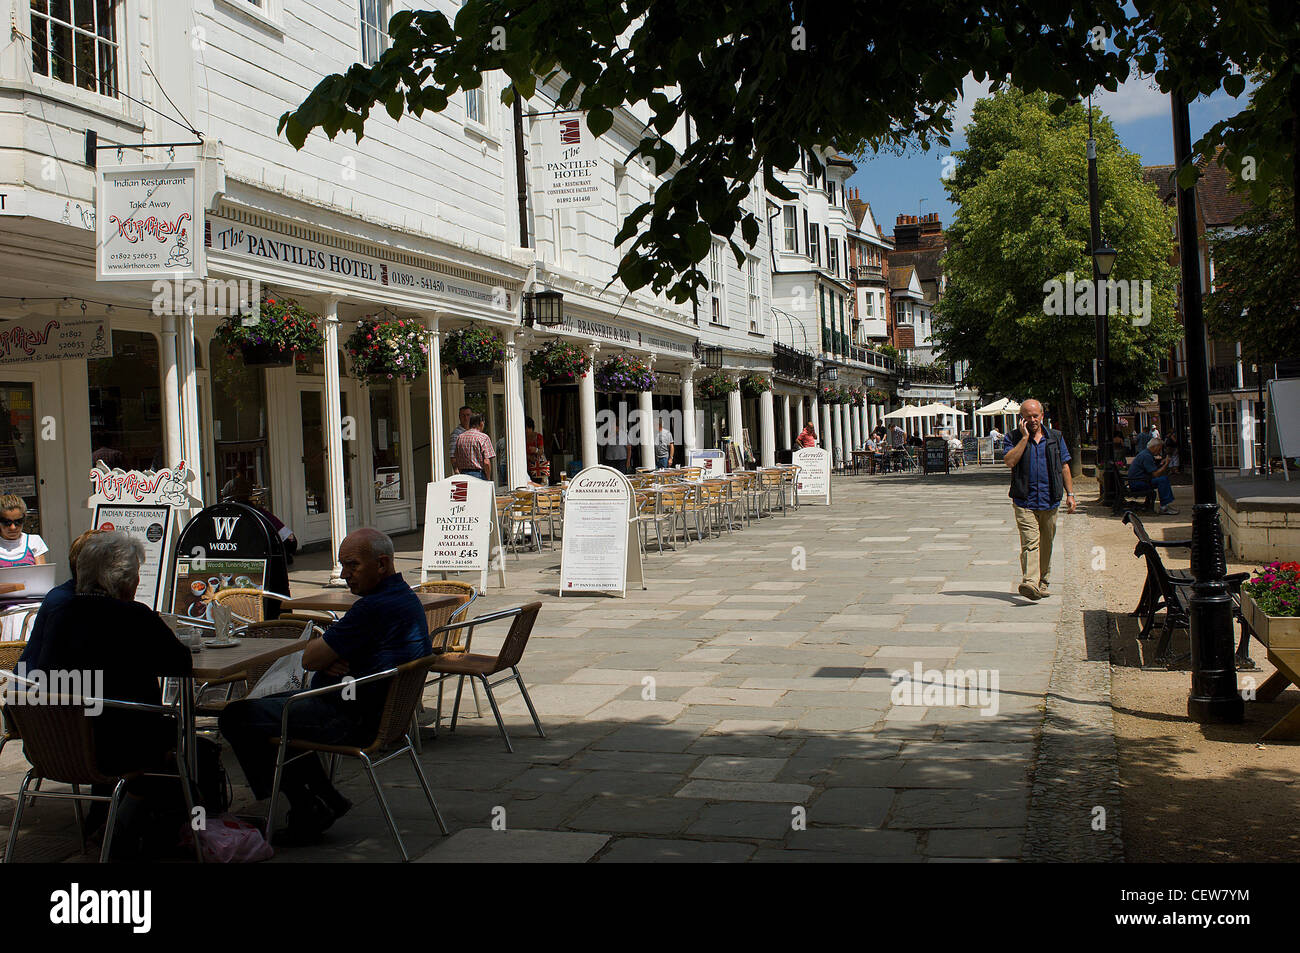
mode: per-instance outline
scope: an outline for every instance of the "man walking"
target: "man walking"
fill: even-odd
[[[453,466],[458,474],[471,475],[487,481],[492,479],[491,460],[497,456],[491,440],[483,431],[485,421],[482,414],[473,414],[468,421],[468,429],[461,433],[456,442],[453,455]]]
[[[1028,599],[1037,600],[1049,596],[1051,558],[1057,511],[1064,493],[1070,513],[1075,513],[1077,505],[1072,489],[1072,477],[1068,464],[1071,457],[1060,432],[1043,427],[1043,406],[1036,400],[1030,399],[1021,404],[1019,430],[1004,439],[1004,462],[1012,471],[1010,492],[1020,539],[1020,554],[1022,580],[1017,591]]]

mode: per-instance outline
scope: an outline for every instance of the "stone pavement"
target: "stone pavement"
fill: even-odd
[[[474,605],[476,614],[538,599],[544,606],[521,667],[548,736],[539,740],[512,685],[498,690],[516,753],[506,754],[487,707],[478,718],[468,692],[457,732],[426,733],[422,761],[453,836],[439,839],[409,767],[395,762],[380,770],[409,850],[422,861],[937,861],[1012,860],[1031,856],[1030,816],[1062,819],[1049,838],[1088,840],[1091,795],[1072,795],[1073,780],[1039,777],[1039,741],[1059,637],[1066,657],[1083,641],[1063,572],[1078,520],[1059,520],[1052,598],[1033,604],[1017,595],[1017,540],[1002,467],[935,476],[836,477],[834,506],[809,505],[722,536],[645,558],[647,589],[626,596],[557,596],[559,550],[508,557],[508,590],[492,589]],[[316,847],[280,850],[276,863],[396,859],[396,854],[365,778],[345,764],[339,785],[357,805]],[[1105,759],[1106,685],[1067,699],[1099,718],[1088,737]],[[64,806],[41,804],[31,847],[52,846]],[[311,554],[295,566],[294,593],[326,578],[324,557]],[[399,569],[418,582],[418,535],[399,537]],[[0,762],[0,790],[12,797],[23,761],[11,747]],[[891,685],[891,673],[920,666],[923,684]],[[979,678],[992,694],[961,693],[961,673]],[[475,651],[494,650],[505,632],[476,634]],[[1056,798],[1048,810],[1031,809],[1035,790]],[[1066,737],[1075,723],[1067,711],[1054,725]],[[1043,761],[1055,773],[1063,759]]]

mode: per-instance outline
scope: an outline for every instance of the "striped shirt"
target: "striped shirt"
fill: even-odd
[[[457,438],[453,458],[453,466],[458,470],[476,470],[487,472],[489,468],[489,463],[496,455],[490,438],[482,430],[467,430]]]

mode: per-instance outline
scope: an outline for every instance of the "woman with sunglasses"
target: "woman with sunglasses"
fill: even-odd
[[[28,507],[22,497],[12,494],[0,495],[0,568],[41,565],[45,564],[48,547],[39,535],[24,533],[23,528]]]

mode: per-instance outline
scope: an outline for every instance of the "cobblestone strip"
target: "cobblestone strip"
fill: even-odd
[[[1056,540],[1065,545],[1066,574],[1062,615],[1057,630],[1057,644],[1034,772],[1023,859],[1027,861],[1066,862],[1122,862],[1124,858],[1121,830],[1118,759],[1111,696],[1111,673],[1105,602],[1100,573],[1092,571],[1093,554],[1088,529],[1091,518],[1079,514],[1064,519]]]

